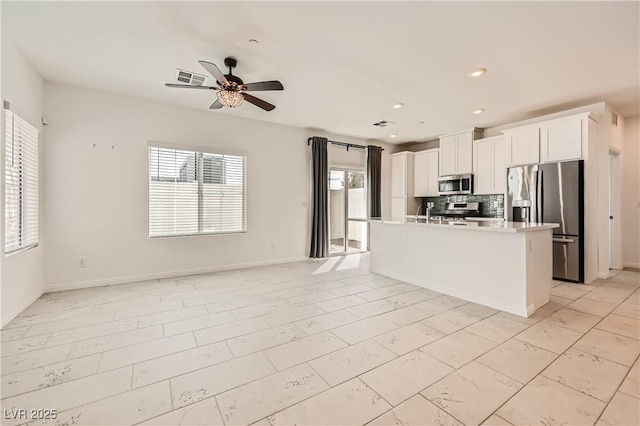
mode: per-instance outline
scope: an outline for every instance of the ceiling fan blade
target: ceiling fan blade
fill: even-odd
[[[224,75],[216,65],[212,63],[204,61],[199,61],[200,64],[216,79],[219,83],[223,83],[228,84],[228,81]]]
[[[243,96],[246,101],[255,105],[263,109],[263,110],[270,111],[276,108],[275,107],[275,106],[263,100],[253,96],[246,93],[242,93]]]
[[[219,90],[219,88],[218,87],[210,86],[202,86],[186,84],[180,84],[166,83],[165,85],[166,87],[181,88],[202,89],[215,90]]]
[[[218,98],[210,107],[210,109],[220,109],[224,106],[223,105]]]
[[[245,88],[244,90],[251,91],[259,91],[280,90],[284,90],[283,85],[278,81],[262,81],[264,82],[259,82],[244,84]]]

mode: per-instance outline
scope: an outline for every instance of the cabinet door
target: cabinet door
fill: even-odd
[[[428,152],[417,152],[414,157],[414,197],[423,197],[428,196],[429,187],[428,189],[429,160]]]
[[[406,197],[406,181],[407,177],[406,168],[406,157],[403,153],[399,155],[391,155],[391,168],[392,178],[391,197]]]
[[[493,181],[493,187],[492,194],[502,194],[506,193],[507,172],[506,159],[506,143],[504,137],[501,137],[494,140],[493,145],[493,160],[494,158],[493,167],[494,178]]]
[[[456,135],[440,138],[440,175],[443,176],[457,174],[457,139]]]
[[[457,174],[463,174],[472,173],[472,163],[473,141],[473,132],[470,132],[457,135]]]
[[[474,194],[491,194],[493,189],[494,171],[493,163],[494,163],[494,148],[492,139],[487,141],[478,141],[474,142],[474,157],[473,159],[474,167],[473,171],[474,175]]]
[[[407,203],[406,198],[402,197],[393,197],[391,204],[391,214],[392,220],[397,221],[405,221],[407,213],[406,212]]]
[[[555,121],[542,125],[540,146],[541,156],[541,162],[554,162],[566,160],[578,159],[582,158],[582,117],[577,118],[573,117],[569,119]]]
[[[427,196],[438,196],[438,181],[439,154],[438,150],[432,150],[427,156],[428,161],[427,188]]]
[[[512,131],[505,131],[504,134],[506,139],[507,149],[507,166],[513,166],[531,164],[538,164],[540,159],[539,150],[539,127],[530,127],[525,129],[516,129]]]

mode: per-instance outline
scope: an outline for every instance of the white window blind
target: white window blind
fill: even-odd
[[[164,237],[246,232],[246,198],[245,175],[246,157],[150,146],[149,151],[149,237]]]
[[[38,244],[38,130],[7,109],[5,113],[5,254],[30,247]]]

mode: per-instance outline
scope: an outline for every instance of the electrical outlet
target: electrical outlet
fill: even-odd
[[[82,258],[80,260],[79,258],[78,264],[78,268],[85,268],[86,266],[86,259]]]

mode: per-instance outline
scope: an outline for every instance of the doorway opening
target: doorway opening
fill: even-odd
[[[331,168],[329,172],[329,217],[330,255],[342,255],[346,253],[354,253],[366,251],[368,246],[367,196],[365,182],[365,172],[360,170]]]
[[[618,270],[622,269],[620,229],[621,217],[620,218],[621,209],[620,186],[620,154],[614,151],[609,151],[609,242],[609,269]]]

